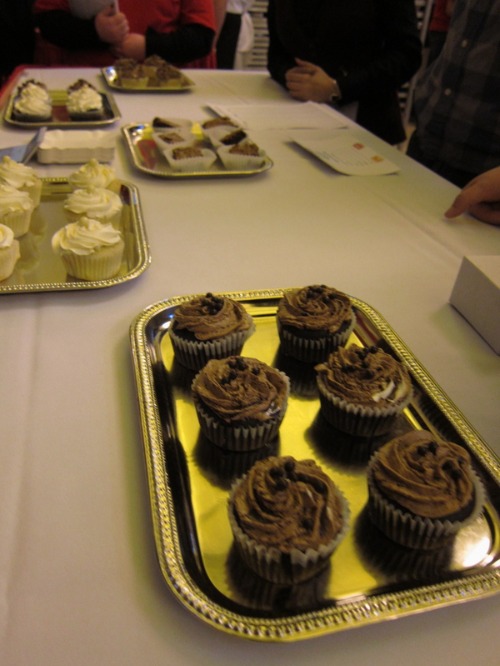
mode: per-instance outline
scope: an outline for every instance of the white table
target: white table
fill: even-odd
[[[0,396],[2,427],[0,458],[0,663],[11,666],[165,664],[171,666],[277,664],[381,664],[498,664],[499,645],[499,596],[291,644],[249,642],[212,629],[184,609],[165,586],[156,562],[129,343],[129,324],[146,306],[172,296],[207,291],[233,291],[327,283],[367,302],[382,314],[496,454],[500,456],[500,359],[448,302],[463,254],[500,254],[500,229],[466,218],[446,222],[442,214],[456,193],[456,188],[371,136],[368,140],[402,169],[396,176],[364,177],[341,176],[289,143],[286,130],[250,132],[275,161],[271,171],[255,178],[184,181],[159,180],[138,172],[128,161],[120,138],[114,163],[118,176],[138,186],[151,249],[152,265],[139,279],[108,289],[63,293],[0,295],[0,346],[2,353]],[[294,103],[263,73],[193,71],[194,91],[177,95],[114,94],[124,122],[150,121],[156,115],[203,118],[206,104]],[[80,76],[104,84],[96,70],[27,70],[53,88],[65,87]],[[26,130],[2,126],[0,148],[26,140]],[[36,166],[41,176],[66,176],[74,169],[69,166]]]

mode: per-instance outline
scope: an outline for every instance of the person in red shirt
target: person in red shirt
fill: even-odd
[[[159,55],[169,62],[180,67],[193,67],[212,68],[217,66],[213,46],[216,30],[213,0],[120,0],[118,12],[112,2],[93,17],[88,19],[77,16],[71,12],[68,0],[35,0],[34,7],[35,22],[43,39],[59,48],[59,64],[102,67],[112,64],[117,58],[126,57],[142,60],[150,55]]]

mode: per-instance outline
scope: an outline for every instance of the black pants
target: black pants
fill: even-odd
[[[238,40],[240,32],[242,19],[241,15],[227,12],[225,18],[217,43],[217,67],[220,69],[234,69],[234,64]]]

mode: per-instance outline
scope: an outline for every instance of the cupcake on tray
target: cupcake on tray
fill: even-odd
[[[189,301],[181,304],[176,308],[169,333],[176,359],[184,366],[192,370],[200,370],[211,358],[222,358],[240,353],[245,342],[255,330],[254,322],[242,304],[230,298],[207,293],[207,294],[195,297]]]
[[[341,348],[330,354],[327,361],[316,366],[321,413],[330,424],[341,431],[354,436],[372,437],[387,433],[412,398],[413,392],[411,379],[405,366],[395,358],[378,347],[363,348],[353,343],[349,348]]]
[[[143,89],[147,88],[149,82],[149,78],[144,68],[141,64],[136,64],[132,67],[123,69],[120,73],[120,81],[123,88],[132,89]]]
[[[0,281],[5,280],[11,276],[14,271],[17,262],[20,257],[20,245],[18,240],[14,238],[14,234],[11,228],[6,226],[7,225],[0,224]]]
[[[37,174],[33,168],[21,163],[17,162],[10,157],[5,155],[0,162],[0,182],[7,184],[19,190],[26,191],[30,196],[33,202],[35,208],[40,204],[43,180]]]
[[[313,460],[297,460],[290,456],[275,456],[259,461],[240,479],[233,485],[228,502],[229,521],[239,554],[248,567],[263,578],[274,583],[290,585],[309,579],[326,567],[332,554],[346,534],[349,520],[349,507],[343,495],[330,478]]]
[[[30,227],[34,206],[33,201],[28,192],[14,188],[10,185],[0,183],[0,223],[10,228],[13,231],[15,239],[27,233]]]
[[[217,158],[216,153],[209,149],[194,145],[167,148],[162,151],[173,171],[182,172],[205,172],[213,165]]]
[[[71,222],[77,221],[80,217],[85,216],[99,221],[104,224],[110,223],[117,228],[120,228],[121,217],[123,206],[122,200],[119,195],[109,189],[100,187],[90,187],[83,189],[76,189],[67,196],[63,206],[66,217]]]
[[[222,359],[211,359],[195,377],[192,386],[192,394],[201,430],[208,439],[221,448],[236,451],[249,451],[257,449],[272,441],[277,435],[286,411],[289,392],[289,379],[284,373],[256,359],[239,356],[232,356]]]
[[[67,100],[66,105],[69,116],[73,120],[97,120],[103,117],[104,111],[102,95],[97,90],[94,86],[84,79],[79,79],[67,88]]]
[[[79,279],[91,281],[111,278],[119,272],[121,265],[125,246],[121,233],[110,224],[102,224],[98,221],[83,216],[77,222],[69,223],[55,233],[52,239],[52,248],[55,253],[60,256],[68,274]]]
[[[454,443],[440,439],[426,431],[412,431],[390,441],[374,454],[368,465],[367,478],[369,495],[368,508],[370,519],[388,538],[406,547],[420,549],[430,549],[440,547],[448,542],[464,527],[480,515],[486,497],[481,481],[472,469],[470,456],[464,448]]]
[[[112,166],[100,163],[93,157],[90,161],[83,165],[78,169],[70,174],[68,178],[68,182],[73,189],[104,188],[108,188],[116,179],[115,169]]]
[[[329,353],[341,345],[346,343],[355,325],[356,320],[349,296],[325,285],[313,285],[298,289],[286,291],[279,302],[277,313],[277,323],[282,353],[304,362],[318,362],[326,359]]]
[[[224,145],[218,148],[217,153],[223,163],[225,168],[232,171],[247,171],[261,167],[265,159],[265,152],[258,147],[255,143],[249,140],[245,140],[233,145]]]
[[[13,116],[19,120],[31,122],[43,122],[51,119],[52,115],[52,100],[45,84],[30,78],[18,87],[13,103]]]

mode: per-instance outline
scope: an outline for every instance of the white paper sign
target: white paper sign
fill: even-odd
[[[114,6],[115,11],[119,11],[118,6],[118,2],[113,0],[69,0],[69,4],[70,12],[75,16],[82,19],[91,19],[102,10],[110,6]]]
[[[328,137],[324,132],[321,138],[315,137],[308,138],[306,132],[290,136],[296,143],[317,157],[329,166],[341,173],[349,175],[382,175],[395,173],[399,171],[399,167],[370,146],[365,139],[361,139],[349,130],[345,130]]]

